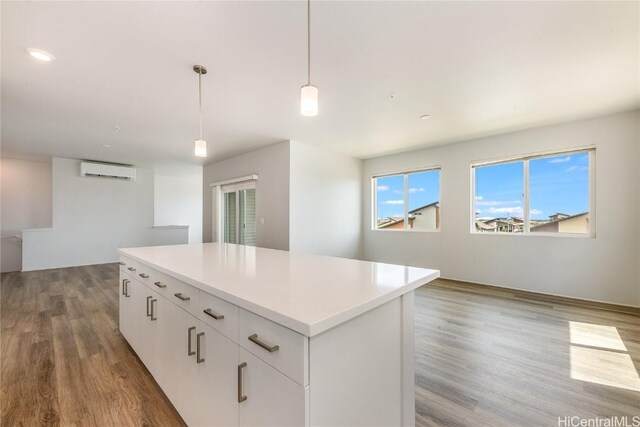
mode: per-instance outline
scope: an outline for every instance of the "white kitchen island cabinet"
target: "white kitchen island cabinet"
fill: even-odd
[[[311,255],[222,243],[120,249],[120,330],[188,425],[193,426],[411,426],[415,424],[414,401],[414,337],[413,290],[439,277],[439,271],[435,270]]]

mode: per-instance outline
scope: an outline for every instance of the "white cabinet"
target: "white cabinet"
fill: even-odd
[[[135,307],[135,313],[134,317],[139,324],[139,339],[141,343],[139,357],[144,361],[145,365],[160,385],[164,387],[165,382],[163,377],[166,371],[165,358],[161,356],[165,350],[170,344],[167,340],[163,340],[163,336],[168,326],[170,319],[166,300],[158,295],[159,294],[147,286],[140,286],[140,298],[134,301]]]
[[[194,414],[189,417],[190,425],[197,426],[238,426],[238,405],[237,398],[238,378],[237,371],[238,345],[204,323],[199,322],[196,337],[196,363],[192,364],[191,381],[195,395],[191,402],[191,407],[187,409],[187,413]]]
[[[196,334],[197,320],[191,315],[172,303],[169,303],[168,315],[170,319],[165,340],[166,351],[161,356],[167,359],[168,379],[168,390],[166,394],[186,422],[191,426],[189,410],[192,406],[192,401],[197,395],[192,381],[194,377],[191,373],[196,362]]]
[[[237,369],[238,345],[187,312],[176,306],[167,306],[167,317],[171,319],[171,323],[167,325],[167,333],[164,338],[165,351],[161,356],[167,363],[163,370],[166,375],[164,380],[168,385],[165,392],[187,424],[193,426],[226,426],[237,425],[238,416],[237,389]]]
[[[217,297],[139,262],[123,258],[119,286],[120,330],[187,424],[196,427],[216,427],[357,426],[412,426],[415,420],[413,358],[413,293],[403,295],[323,332],[309,337],[221,298]]]
[[[125,274],[121,270],[119,284],[119,326],[122,334],[130,344],[133,340],[133,334],[131,329],[133,324],[129,319],[133,311],[130,306],[131,304],[130,296],[127,290],[130,280],[130,278]]]
[[[239,309],[239,344],[248,351],[293,380],[304,386],[308,385],[308,338],[300,334],[267,319],[243,309]]]
[[[136,353],[140,354],[139,323],[137,318],[138,314],[137,306],[140,304],[141,292],[141,284],[127,274],[121,273],[120,286],[120,326],[122,333]]]
[[[303,383],[308,376],[303,371],[307,363],[307,338],[246,311],[240,316],[238,307],[225,301],[203,295],[203,304],[191,305],[200,301],[200,291],[183,283],[177,285],[165,278],[163,283],[169,283],[170,292],[161,292],[165,288],[156,289],[155,280],[137,279],[139,265],[128,261],[127,266],[135,265],[134,270],[121,269],[120,292],[120,330],[188,425],[193,426],[307,426],[308,388],[291,379],[281,371],[293,373],[299,383]],[[267,363],[239,346],[238,331],[239,317],[242,317],[242,344],[266,359]],[[266,340],[279,347],[273,354],[258,345],[259,340]],[[194,307],[198,307],[203,317],[198,318],[193,315]],[[175,293],[190,297],[187,302],[175,297]],[[257,333],[258,341],[253,342],[247,338]],[[150,270],[151,279],[156,275]]]
[[[308,425],[306,418],[308,403],[308,387],[301,386],[252,354],[241,348],[239,354],[239,387],[240,403],[239,426],[271,427],[302,426]]]

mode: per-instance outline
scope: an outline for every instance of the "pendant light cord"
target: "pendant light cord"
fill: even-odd
[[[310,85],[311,65],[311,40],[310,42],[311,35],[310,24],[311,26],[310,9],[310,0],[307,0],[307,14],[308,32],[307,36],[308,58],[308,85]]]
[[[202,113],[202,104],[201,83],[201,79],[202,73],[200,70],[198,73],[199,77],[198,81],[199,95],[199,124],[200,138],[198,139],[202,140],[203,131],[203,127],[202,122],[203,124]]]

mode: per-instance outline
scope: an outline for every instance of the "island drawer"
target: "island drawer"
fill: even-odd
[[[138,264],[133,261],[127,258],[121,257],[119,263],[119,265],[120,271],[133,277],[137,274],[137,270]]]
[[[308,382],[308,339],[303,335],[239,307],[239,328],[238,341],[241,346],[259,358],[301,385],[306,386]]]
[[[198,318],[235,342],[238,340],[238,307],[224,300],[200,290],[198,313]]]
[[[152,269],[136,261],[126,258],[121,258],[120,270],[125,273],[143,283],[147,285]]]
[[[168,284],[168,292],[167,297],[170,301],[198,318],[200,317],[198,312],[199,304],[198,302],[200,290],[192,286],[167,275],[163,275]]]
[[[168,299],[174,300],[174,298],[169,296],[174,295],[170,292],[176,287],[171,285],[171,283],[176,280],[165,274],[156,270],[151,270],[150,275],[148,282],[152,289],[153,289],[159,294]]]

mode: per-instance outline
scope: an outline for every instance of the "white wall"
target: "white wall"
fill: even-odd
[[[215,182],[236,178],[253,174],[259,175],[259,179],[256,185],[256,198],[257,236],[256,245],[262,247],[285,250],[289,250],[289,141],[276,144],[229,159],[207,165],[203,168],[203,241],[207,242],[216,241],[215,229],[212,225],[214,204],[212,198],[212,190],[209,184]]]
[[[154,229],[154,173],[151,169],[137,168],[137,181],[128,181],[104,178],[84,177],[79,176],[79,160],[53,158],[52,163],[53,201],[53,219],[52,228],[28,231],[23,232],[23,271],[113,262],[117,260],[116,248],[178,243],[186,243],[188,237],[186,229]]]
[[[640,175],[638,166],[640,154],[640,113],[635,111],[605,117],[534,129],[366,160],[363,169],[363,254],[365,259],[441,269],[443,277],[539,292],[640,307],[640,272],[638,268],[640,257]],[[551,237],[516,235],[470,234],[470,165],[472,161],[589,145],[596,146],[596,238]],[[437,165],[441,166],[441,233],[384,232],[371,230],[371,175]]]
[[[156,172],[154,179],[154,222],[156,226],[179,225],[189,225],[189,243],[202,243],[202,197],[203,179],[201,166],[194,166],[190,172],[179,175]]]
[[[361,229],[362,189],[361,185],[362,161],[333,151],[306,144],[291,141],[290,151],[290,251],[354,258],[361,257]]]
[[[1,212],[0,214],[1,244],[0,248],[1,272],[20,271],[22,267],[22,244],[14,236],[20,234],[22,229],[40,227],[50,227],[52,222],[52,162],[33,161],[2,158],[0,162],[0,178],[1,182],[0,197]]]

